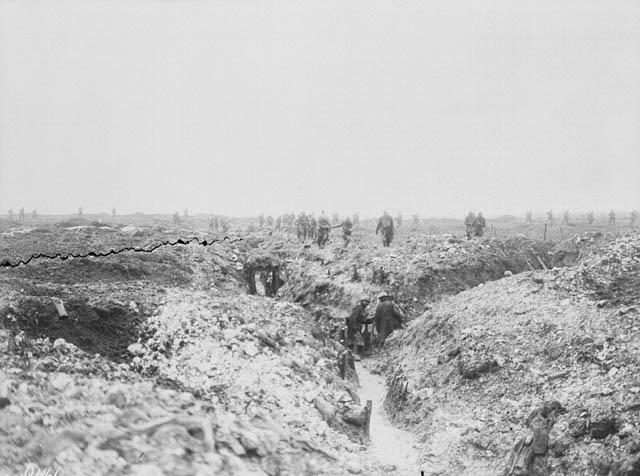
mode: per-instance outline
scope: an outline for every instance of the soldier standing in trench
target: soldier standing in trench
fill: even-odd
[[[402,328],[403,324],[406,319],[399,307],[394,301],[394,297],[383,291],[378,297],[379,303],[374,314],[374,329],[377,334],[378,343],[382,347],[388,337],[394,330]]]
[[[373,319],[367,317],[366,309],[370,302],[369,296],[363,295],[360,300],[353,309],[350,315],[346,320],[346,337],[345,341],[346,347],[352,350],[353,354],[354,360],[360,360],[361,358],[359,354],[365,343],[364,343],[361,329],[363,325],[367,325],[372,323]]]

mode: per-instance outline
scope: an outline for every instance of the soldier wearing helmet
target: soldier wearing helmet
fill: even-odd
[[[359,352],[364,347],[364,343],[361,329],[363,325],[367,325],[372,323],[373,319],[367,317],[366,309],[370,301],[369,296],[363,295],[353,309],[350,316],[346,320],[346,325],[347,329],[346,336],[346,340],[345,344],[347,348],[352,349],[354,355],[354,359],[358,360],[360,359]]]
[[[390,334],[395,330],[403,327],[403,323],[406,319],[399,307],[394,301],[394,297],[383,291],[378,297],[379,302],[374,315],[374,327],[377,333],[380,345],[383,345]]]

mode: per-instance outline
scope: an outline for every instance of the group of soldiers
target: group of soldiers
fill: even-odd
[[[634,226],[640,217],[640,216],[637,210],[633,210],[630,214],[629,219],[629,225]],[[616,212],[612,209],[608,215],[608,226],[616,226]],[[554,215],[553,210],[546,211],[546,223],[552,226],[554,223]],[[570,214],[567,209],[563,214],[562,221],[564,225],[570,225]],[[594,212],[590,211],[586,216],[587,223],[591,225],[595,220]],[[525,221],[528,225],[532,223],[532,212],[527,210],[525,217]]]
[[[24,224],[25,222],[25,212],[24,208],[20,208],[19,212],[18,213],[18,222]],[[15,214],[12,208],[8,212],[8,217],[9,221],[13,222],[15,218]],[[38,215],[36,210],[34,209],[32,212],[32,219],[37,219]]]
[[[484,229],[486,226],[486,220],[480,211],[477,216],[471,210],[465,218],[464,222],[466,230],[466,235],[467,239],[471,239],[473,237],[482,237],[484,234]]]
[[[378,303],[373,317],[368,316],[367,311],[370,301],[369,296],[363,295],[353,309],[346,321],[341,333],[341,339],[344,345],[353,352],[354,359],[359,360],[361,355],[366,355],[370,353],[375,345],[382,347],[389,336],[392,332],[403,327],[407,319],[391,294],[383,292],[378,297]]]
[[[358,213],[340,220],[339,214],[334,214],[331,221],[323,210],[317,220],[313,214],[300,213],[297,217],[293,214],[287,214],[279,216],[274,221],[270,215],[266,219],[263,213],[258,218],[258,223],[261,228],[265,226],[277,230],[284,229],[291,230],[295,228],[298,239],[305,241],[309,239],[316,243],[321,249],[329,241],[330,231],[336,228],[342,228],[343,245],[345,249],[352,240],[353,227],[359,227],[360,219]],[[376,234],[381,234],[383,247],[389,247],[393,240],[396,226],[400,227],[402,223],[402,216],[400,213],[395,220],[385,210],[383,215],[379,218],[376,229]],[[419,223],[418,216],[414,215],[414,224]]]

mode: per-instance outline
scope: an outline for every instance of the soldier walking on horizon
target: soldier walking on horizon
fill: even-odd
[[[587,220],[590,225],[594,222],[594,213],[592,210],[587,216]]]
[[[19,219],[20,223],[24,224],[25,220],[25,216],[24,207],[21,207],[19,211]]]
[[[318,219],[318,235],[317,242],[319,247],[323,248],[326,243],[328,242],[329,238],[329,231],[331,226],[329,220],[324,211],[322,211],[320,216]]]
[[[310,231],[311,239],[316,241],[317,237],[318,223],[314,215],[315,214],[311,214],[309,219]]]
[[[464,222],[465,226],[465,230],[467,239],[470,239],[472,235],[473,231],[473,227],[476,219],[476,217],[474,213],[470,211],[466,217],[465,218]]]
[[[346,217],[344,221],[341,226],[342,226],[343,234],[344,248],[346,249],[351,240],[351,239],[353,224],[350,218]]]
[[[475,219],[473,225],[473,229],[475,236],[480,237],[482,237],[484,233],[484,229],[486,226],[486,221],[481,212],[479,212],[477,217]]]
[[[611,226],[615,226],[616,216],[616,215],[613,209],[612,209],[609,214],[609,225]]]
[[[388,248],[393,240],[394,234],[394,225],[393,218],[389,215],[387,211],[385,210],[382,216],[379,220],[376,229],[376,236],[381,230],[383,246]]]

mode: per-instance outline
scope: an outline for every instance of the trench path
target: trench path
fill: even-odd
[[[410,432],[397,427],[392,423],[387,415],[383,404],[386,393],[386,386],[383,376],[373,374],[360,362],[355,362],[360,385],[359,394],[362,404],[368,400],[372,400],[372,409],[370,423],[370,444],[367,451],[373,460],[378,461],[393,474],[420,475],[419,452],[417,448],[415,436]]]

